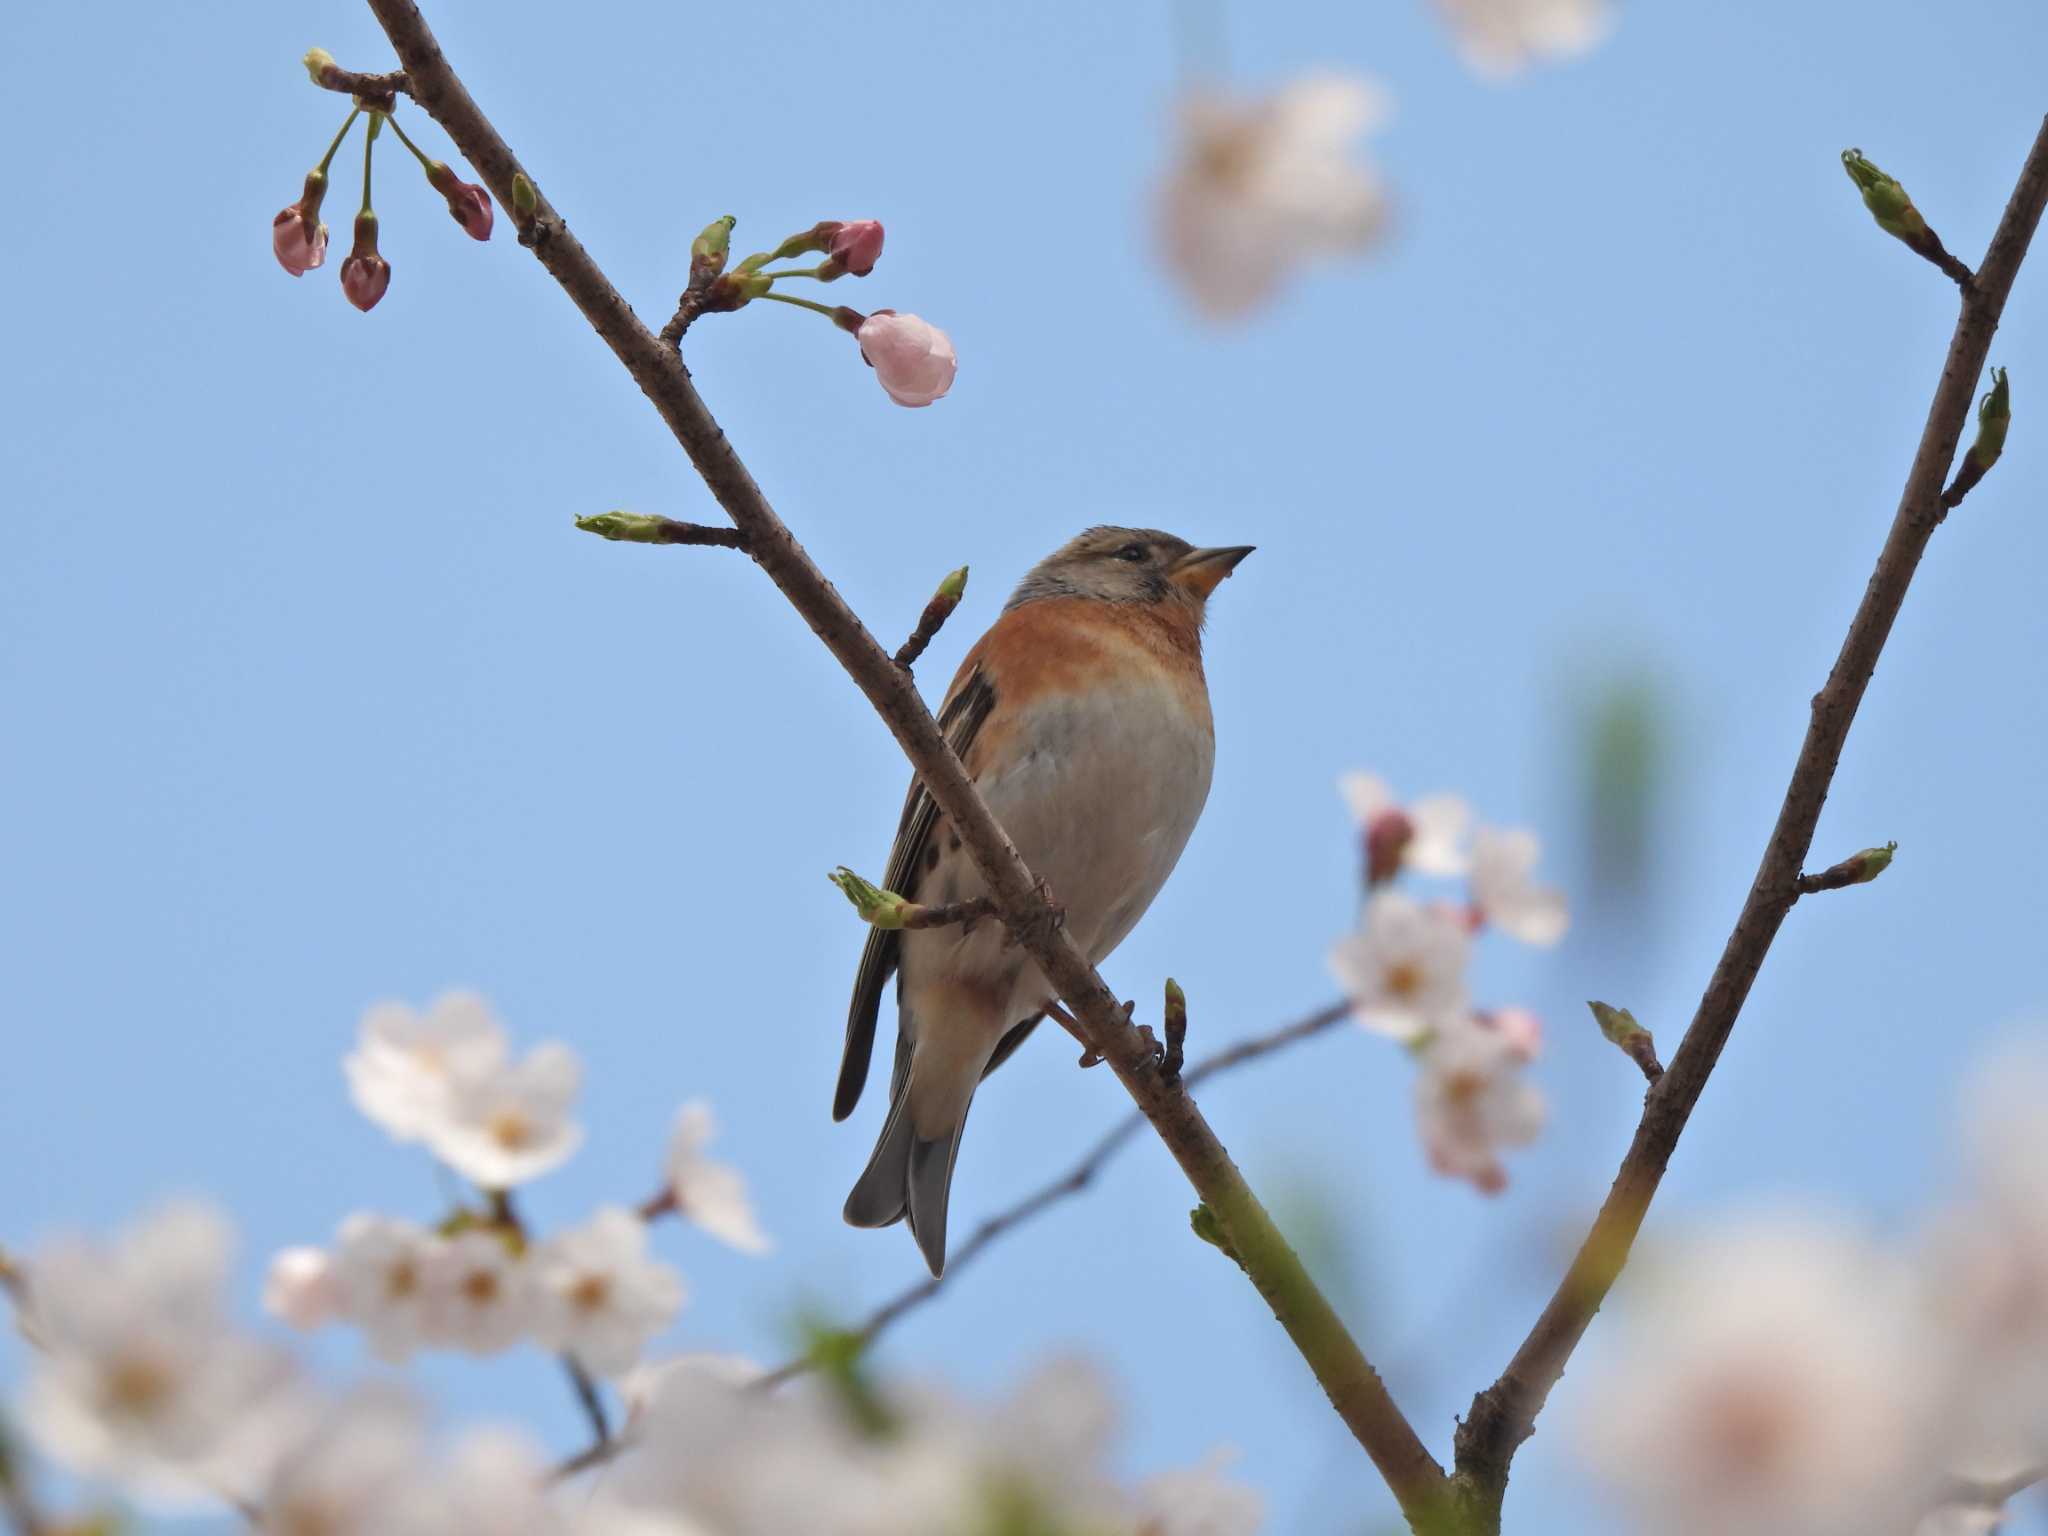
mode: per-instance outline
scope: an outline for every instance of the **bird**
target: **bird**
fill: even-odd
[[[1204,807],[1213,774],[1214,730],[1200,646],[1208,599],[1254,547],[1201,547],[1157,529],[1097,526],[1076,536],[1027,572],[991,628],[969,649],[942,701],[937,722],[993,814],[1061,910],[1066,931],[1093,965],[1107,959],[1143,916],[1175,867]],[[995,921],[917,930],[870,930],[853,986],[833,1112],[836,1121],[852,1114],[867,1080],[884,987],[896,975],[898,1029],[887,1114],[871,1156],[845,1202],[844,1219],[857,1228],[907,1224],[933,1277],[944,1273],[949,1194],[963,1128],[978,1085],[1018,1049],[1057,998],[1039,969]],[[964,903],[987,892],[958,834],[919,783],[912,781],[886,868],[885,888],[922,904]]]

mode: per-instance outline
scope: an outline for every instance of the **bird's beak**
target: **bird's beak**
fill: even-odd
[[[1175,561],[1169,571],[1170,581],[1197,598],[1206,598],[1255,547],[1247,545],[1193,549]]]

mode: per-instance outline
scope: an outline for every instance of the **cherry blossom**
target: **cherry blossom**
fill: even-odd
[[[363,1330],[372,1353],[387,1361],[402,1362],[427,1340],[426,1268],[429,1255],[439,1240],[413,1223],[369,1213],[357,1213],[342,1223],[330,1266],[338,1316]]]
[[[41,1347],[22,1407],[22,1423],[45,1455],[79,1474],[111,1479],[153,1499],[195,1498],[252,1481],[269,1452],[266,1418],[292,1399],[297,1378],[285,1356],[237,1330],[226,1313],[225,1285],[233,1241],[227,1221],[207,1206],[180,1204],[163,1207],[111,1244],[73,1236],[53,1241],[26,1263],[27,1325]]]
[[[531,1329],[536,1340],[550,1350],[571,1354],[593,1373],[605,1376],[621,1375],[634,1365],[648,1340],[668,1326],[684,1303],[685,1289],[676,1270],[649,1257],[646,1223],[623,1207],[604,1207],[583,1227],[558,1234],[536,1247],[524,1261],[531,1272]]]
[[[1476,73],[1497,78],[1512,75],[1533,64],[1558,60],[1588,51],[1605,39],[1614,21],[1612,0],[1435,0],[1438,9],[1453,30],[1461,55]]]
[[[312,1246],[283,1249],[272,1258],[262,1297],[265,1310],[297,1329],[311,1331],[336,1318],[341,1303],[328,1253]]]
[[[378,223],[376,216],[366,209],[357,215],[354,226],[354,238],[350,255],[342,263],[340,277],[345,296],[353,306],[366,313],[375,306],[387,291],[391,275],[390,263],[379,253],[377,245]]]
[[[1421,1048],[1421,1070],[1415,1087],[1418,1128],[1430,1165],[1441,1174],[1467,1180],[1484,1193],[1498,1193],[1508,1180],[1498,1156],[1500,1149],[1527,1144],[1541,1131],[1545,1116],[1543,1096],[1522,1074],[1535,1052],[1538,1026],[1532,1014],[1508,1009],[1500,1015],[1464,1018],[1437,1027]]]
[[[1460,912],[1442,905],[1422,905],[1398,890],[1381,889],[1368,900],[1361,930],[1339,941],[1329,954],[1330,969],[1349,997],[1361,1023],[1369,1029],[1411,1044],[1466,1011],[1465,973],[1471,948],[1470,934]]]
[[[559,1167],[581,1144],[583,1131],[569,1115],[580,1087],[581,1065],[573,1050],[558,1042],[540,1045],[522,1059],[479,1074],[461,1074],[451,1079],[446,1115],[426,1128],[427,1145],[444,1163],[488,1190],[507,1190]]]
[[[1339,778],[1339,789],[1363,835],[1367,854],[1368,884],[1378,885],[1405,867],[1430,876],[1460,876],[1469,868],[1465,845],[1471,829],[1472,813],[1464,799],[1450,794],[1429,795],[1403,807],[1382,779],[1356,771]]]
[[[529,1279],[502,1233],[492,1230],[471,1228],[430,1244],[421,1265],[424,1337],[429,1342],[479,1355],[498,1354],[526,1334],[533,1316]]]
[[[1540,844],[1533,833],[1521,829],[1503,830],[1481,826],[1475,835],[1472,858],[1471,883],[1474,906],[1482,918],[1517,940],[1543,948],[1559,942],[1569,924],[1564,894],[1553,888],[1536,886],[1531,877],[1540,856]]]
[[[745,1253],[760,1255],[770,1250],[771,1242],[760,1228],[747,1197],[743,1176],[736,1167],[703,1157],[703,1150],[716,1135],[716,1123],[710,1105],[695,1099],[680,1107],[670,1138],[666,1168],[668,1188],[680,1214],[720,1240]]]
[[[505,1032],[482,997],[470,992],[450,991],[435,998],[423,1013],[399,1002],[375,1004],[362,1017],[357,1048],[343,1062],[353,1101],[361,1112],[400,1142],[419,1141],[448,1118],[455,1081],[489,1075],[503,1065],[508,1049]]]
[[[1349,157],[1353,141],[1385,120],[1390,109],[1380,89],[1359,78],[1328,74],[1302,77],[1267,97],[1242,102],[1208,91],[1191,93],[1182,103],[1177,164],[1165,180],[1161,200],[1161,235],[1166,262],[1202,311],[1216,318],[1238,318],[1267,300],[1297,265],[1314,258],[1360,251],[1378,240],[1386,224],[1385,200],[1377,175]]]
[[[1927,1509],[1935,1483],[1941,1377],[1904,1266],[1851,1231],[1824,1220],[1781,1215],[1695,1235],[1639,1257],[1624,1293],[1627,1305],[1605,1375],[1589,1383],[1579,1434],[1591,1463],[1624,1500],[1645,1536],[1855,1536],[1898,1527],[1901,1510]]]

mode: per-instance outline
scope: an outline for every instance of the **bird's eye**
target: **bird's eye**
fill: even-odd
[[[1129,562],[1141,562],[1147,558],[1148,552],[1147,546],[1142,543],[1132,543],[1116,551],[1115,558]]]

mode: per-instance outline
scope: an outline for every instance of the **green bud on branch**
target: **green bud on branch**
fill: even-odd
[[[894,930],[904,927],[904,912],[911,904],[903,897],[875,886],[843,865],[827,877],[842,891],[864,922],[876,928]]]
[[[1639,1024],[1630,1010],[1611,1006],[1603,1002],[1589,1000],[1588,1005],[1604,1037],[1623,1051],[1642,1069],[1647,1080],[1654,1084],[1663,1075],[1663,1068],[1656,1055],[1654,1039],[1650,1031]]]
[[[629,542],[654,543],[668,542],[662,536],[663,527],[669,520],[658,516],[617,511],[576,517],[576,525],[580,530],[590,532],[609,540]]]
[[[512,205],[515,216],[520,222],[530,221],[536,216],[538,204],[537,190],[533,182],[522,172],[515,172],[512,193]]]
[[[315,47],[307,51],[302,60],[312,84],[325,87],[327,73],[338,68],[337,61],[326,49]]]
[[[1990,370],[1994,386],[1980,401],[1978,416],[1978,432],[1969,456],[1984,470],[1991,468],[2002,454],[2011,419],[2011,409],[2007,370],[1995,367]]]
[[[1178,1078],[1184,1064],[1184,1051],[1187,1029],[1187,1006],[1185,993],[1175,979],[1168,977],[1164,984],[1163,1026],[1165,1045],[1162,1066],[1164,1074],[1169,1081]]]
[[[1925,220],[1900,182],[1883,172],[1854,147],[1841,153],[1845,170],[1860,191],[1866,205],[1879,227],[1940,268],[1966,290],[1975,281],[1971,271],[1950,254]]]
[[[727,215],[713,221],[704,228],[692,243],[689,282],[691,287],[701,287],[724,272],[729,259],[731,233],[736,224],[735,216]]]
[[[1798,895],[1837,889],[1873,881],[1889,867],[1898,846],[1893,840],[1882,846],[1863,849],[1818,874],[1801,874],[1794,887]]]

